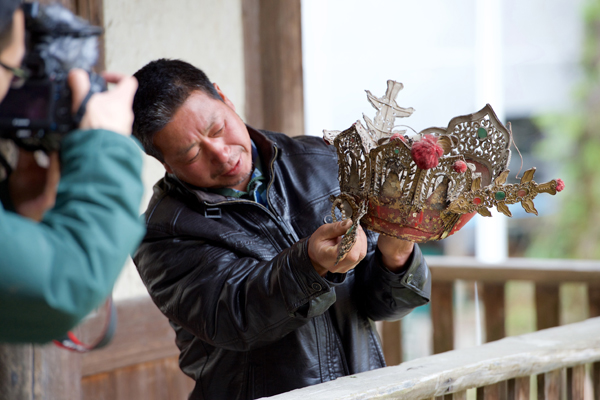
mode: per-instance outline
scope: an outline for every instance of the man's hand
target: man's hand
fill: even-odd
[[[80,129],[104,129],[125,135],[130,135],[134,118],[132,108],[133,99],[138,85],[135,77],[112,73],[104,73],[103,78],[109,83],[116,83],[116,87],[107,92],[97,93],[92,96],[87,104],[85,113],[80,124]],[[77,112],[81,103],[88,93],[90,88],[89,74],[82,69],[75,69],[70,71],[68,78],[69,85],[71,89],[73,97],[72,109],[73,113]]]
[[[414,248],[414,243],[412,242],[390,237],[386,235],[380,234],[378,241],[378,247],[382,254],[382,261],[385,267],[394,272],[398,272],[404,267]]]
[[[348,219],[344,221],[323,225],[314,232],[309,239],[308,248],[308,254],[316,271],[322,276],[326,275],[328,271],[336,273],[344,273],[352,269],[365,257],[367,250],[367,238],[362,228],[358,225],[357,238],[355,244],[347,255],[337,265],[335,263],[338,253],[338,248],[344,234],[350,228],[352,221]]]

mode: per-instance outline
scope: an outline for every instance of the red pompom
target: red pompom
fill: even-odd
[[[404,142],[406,142],[406,138],[399,133],[396,133],[392,135],[389,140],[390,140],[390,142],[394,140],[400,140]]]
[[[564,181],[561,179],[556,179],[557,184],[556,185],[556,191],[558,192],[562,191],[565,187]]]
[[[420,169],[428,169],[436,167],[439,163],[439,159],[443,154],[443,149],[437,143],[437,138],[431,135],[427,135],[419,141],[414,143],[411,150],[412,158]]]
[[[460,160],[458,160],[454,163],[453,167],[455,172],[456,171],[458,173],[464,173],[467,169],[467,165],[464,161]]]

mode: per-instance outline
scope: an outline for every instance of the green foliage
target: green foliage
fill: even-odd
[[[560,202],[559,211],[553,216],[545,218],[542,229],[537,232],[527,253],[531,257],[578,258],[596,259],[600,258],[600,247],[597,242],[600,236],[600,128],[600,0],[588,0],[584,11],[585,35],[581,65],[584,76],[576,91],[576,111],[569,114],[560,114],[547,115],[537,118],[536,122],[546,134],[545,139],[537,145],[536,152],[538,156],[558,164],[565,184],[565,190],[556,197]]]

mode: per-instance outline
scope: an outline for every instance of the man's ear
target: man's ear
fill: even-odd
[[[173,174],[173,171],[169,165],[164,162],[161,162],[167,172],[167,173],[172,174]]]
[[[213,83],[213,85],[217,92],[221,97],[227,106],[228,105],[233,111],[237,110],[235,108],[235,106],[231,101],[223,92],[220,88],[217,83]]]

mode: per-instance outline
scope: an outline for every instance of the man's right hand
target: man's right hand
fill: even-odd
[[[367,239],[364,230],[358,225],[357,238],[355,244],[345,257],[336,264],[335,263],[338,254],[338,250],[342,237],[350,227],[352,222],[349,218],[348,220],[323,225],[314,232],[309,239],[308,248],[308,254],[316,271],[322,276],[326,275],[328,271],[336,273],[344,273],[354,268],[365,256],[367,252]]]
[[[138,86],[137,81],[134,77],[111,73],[104,73],[103,78],[109,83],[116,83],[116,87],[106,92],[98,93],[94,94],[87,103],[86,110],[79,127],[82,129],[104,129],[125,135],[130,135],[134,118],[132,108],[133,99]],[[88,94],[90,87],[89,75],[86,71],[79,69],[74,69],[69,72],[68,81],[73,97],[72,112],[76,113],[81,103]]]

